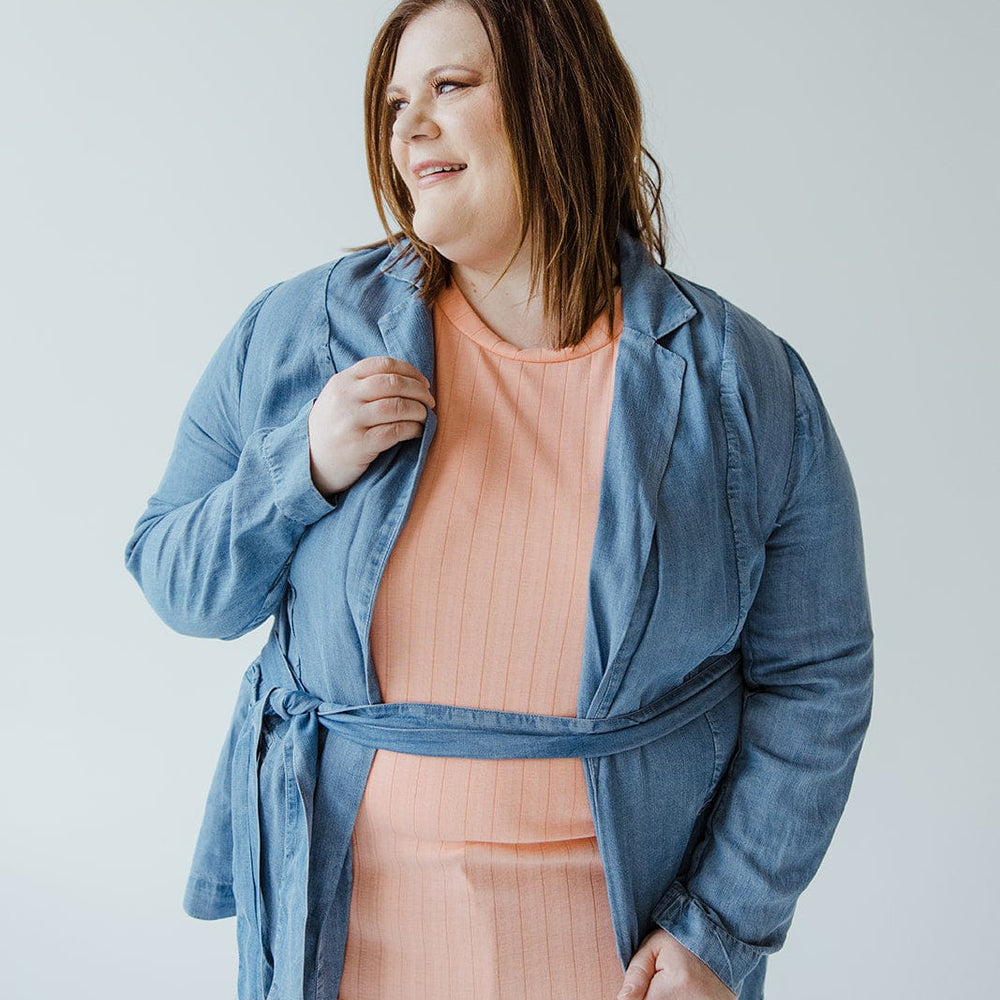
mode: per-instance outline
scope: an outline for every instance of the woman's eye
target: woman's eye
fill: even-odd
[[[468,85],[457,81],[449,80],[433,81],[432,87],[434,92],[440,95],[449,93],[463,88]],[[405,110],[408,104],[407,100],[400,98],[387,100],[388,107],[392,115],[397,116]]]

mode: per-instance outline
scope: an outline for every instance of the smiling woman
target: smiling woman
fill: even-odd
[[[502,122],[500,94],[488,38],[478,17],[465,5],[443,5],[429,10],[412,22],[400,39],[391,81],[386,88],[393,117],[391,148],[392,161],[407,190],[413,209],[411,225],[416,236],[451,262],[451,275],[467,293],[478,275],[482,281],[499,274],[521,252],[530,260],[530,245],[522,246],[522,227],[513,157]]]
[[[641,105],[635,83],[596,3],[516,5],[470,0],[410,0],[395,8],[373,44],[366,82],[366,134],[369,169],[378,208],[387,232],[400,224],[398,235],[421,261],[422,293],[430,302],[464,265],[459,284],[491,327],[512,343],[569,346],[583,338],[598,313],[606,312],[610,323],[617,279],[616,242],[620,227],[639,238],[662,264],[665,256],[658,167],[643,145]],[[457,218],[449,201],[420,199],[412,169],[422,160],[464,163],[449,144],[470,144],[462,155],[472,157],[468,196]],[[452,245],[438,245],[422,227],[435,218],[452,226]],[[504,294],[508,288],[524,287],[539,295]]]
[[[246,672],[207,806],[184,905],[194,917],[238,916],[241,998],[552,1000],[761,1000],[767,956],[782,945],[798,895],[818,868],[846,799],[871,708],[872,639],[856,496],[846,460],[815,385],[797,351],[742,309],[665,267],[657,169],[642,145],[639,95],[596,0],[406,0],[389,17],[373,45],[365,92],[368,164],[387,239],[266,289],[246,309],[193,391],[165,476],[127,544],[126,563],[163,619],[183,633],[233,638],[274,617],[268,642]]]

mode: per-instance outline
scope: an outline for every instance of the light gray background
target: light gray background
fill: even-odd
[[[233,922],[198,923],[181,914],[180,897],[207,785],[241,671],[263,640],[260,632],[230,644],[179,637],[160,624],[123,568],[123,545],[164,467],[182,405],[212,350],[257,291],[379,235],[364,172],[360,106],[365,52],[388,3],[161,0],[38,1],[8,7],[0,35],[2,266],[3,657],[2,987],[3,997],[216,998],[234,994]],[[645,93],[650,143],[666,169],[673,269],[713,287],[790,340],[811,366],[850,458],[862,506],[876,631],[878,703],[851,801],[821,872],[803,896],[785,949],[771,962],[769,1000],[857,1000],[993,996],[998,885],[995,737],[997,711],[996,460],[998,82],[994,69],[999,7],[993,2],[606,2],[607,13]]]

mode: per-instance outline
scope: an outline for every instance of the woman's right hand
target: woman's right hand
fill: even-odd
[[[381,452],[403,440],[420,437],[427,414],[427,408],[435,405],[428,381],[419,370],[407,362],[387,356],[365,358],[331,377],[319,394],[309,414],[308,425],[311,476],[318,491],[328,498],[352,485]]]

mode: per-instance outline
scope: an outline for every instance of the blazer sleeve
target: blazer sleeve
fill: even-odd
[[[784,504],[766,544],[762,575],[741,635],[746,690],[738,747],[712,805],[705,830],[685,874],[669,888],[652,918],[713,969],[734,993],[762,956],[779,949],[786,935],[797,898],[818,868],[846,802],[871,710],[873,675],[873,644],[857,497],[844,453],[812,378],[798,354],[782,340],[791,368],[795,402],[794,436]]]
[[[126,545],[125,562],[157,614],[172,628],[187,635],[233,639],[253,629],[273,613],[283,594],[291,555],[307,527],[335,508],[315,487],[310,475],[307,420],[313,399],[302,406],[290,421],[273,426],[243,428],[259,408],[243,401],[243,373],[259,313],[277,284],[255,298],[215,352],[186,405],[166,471]]]

